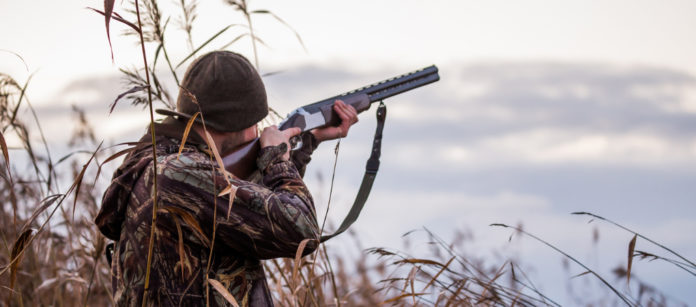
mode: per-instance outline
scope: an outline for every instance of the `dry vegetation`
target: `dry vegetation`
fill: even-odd
[[[0,73],[0,97],[2,161],[0,173],[0,240],[0,306],[34,306],[43,305],[66,306],[112,306],[109,270],[105,257],[106,241],[92,222],[109,174],[101,175],[102,167],[112,171],[116,165],[108,164],[128,151],[100,145],[87,118],[78,106],[74,106],[74,129],[69,145],[71,153],[62,157],[53,157],[26,93],[31,77],[22,85],[8,75]],[[446,242],[427,230],[420,231],[431,250],[415,257],[403,252],[378,248],[364,249],[355,237],[355,255],[332,254],[323,244],[315,253],[303,258],[269,260],[264,263],[275,302],[281,306],[374,306],[382,304],[440,306],[507,305],[560,305],[551,298],[558,294],[540,292],[515,260],[507,260],[494,263],[477,255],[460,251],[468,236],[460,235],[452,242]],[[228,0],[224,2],[240,12],[242,23],[228,25],[196,47],[190,33],[196,18],[196,1],[177,0],[180,11],[171,13],[179,29],[188,37],[182,44],[191,54],[177,62],[170,58],[164,43],[170,16],[161,12],[155,0],[134,1],[124,5],[127,16],[115,14],[113,1],[105,1],[105,9],[92,9],[128,26],[128,35],[134,35],[143,48],[143,69],[120,69],[130,89],[114,100],[114,105],[122,98],[134,104],[152,107],[155,102],[173,109],[174,101],[158,72],[165,71],[178,87],[177,68],[189,62],[201,50],[208,49],[230,28],[240,28],[244,31],[217,49],[226,49],[246,37],[251,43],[258,68],[257,43],[265,44],[255,31],[251,22],[256,16],[267,15],[288,26],[283,20],[268,10],[251,10],[243,0]],[[517,235],[531,236],[586,270],[582,275],[594,275],[596,282],[610,291],[599,298],[581,298],[575,303],[589,305],[661,306],[679,302],[667,298],[653,287],[631,276],[631,264],[634,257],[665,261],[696,277],[696,264],[686,258],[634,231],[590,213],[578,213],[609,222],[635,235],[628,248],[628,266],[616,268],[613,283],[628,281],[639,291],[617,291],[610,282],[571,256],[520,228],[500,224],[495,226],[513,228]],[[668,256],[660,256],[635,249],[637,239],[659,246]],[[153,50],[151,63],[145,56],[146,44]],[[277,115],[266,120],[273,123]]]

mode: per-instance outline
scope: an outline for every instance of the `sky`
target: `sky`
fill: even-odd
[[[450,239],[456,230],[472,231],[476,237],[470,248],[527,258],[532,277],[563,302],[573,302],[563,285],[582,269],[575,267],[564,273],[559,255],[528,238],[518,237],[508,243],[510,231],[487,226],[492,223],[519,224],[610,276],[612,268],[625,264],[625,253],[632,234],[569,212],[588,211],[610,218],[674,249],[691,259],[696,258],[696,189],[696,39],[695,1],[395,1],[249,1],[253,9],[269,9],[301,35],[304,49],[291,30],[269,16],[258,16],[253,25],[268,46],[259,49],[260,72],[280,72],[264,78],[272,106],[284,114],[296,107],[435,63],[440,68],[440,82],[389,99],[381,169],[361,219],[352,227],[366,246],[402,247],[402,233],[424,227]],[[37,108],[51,144],[65,143],[65,125],[72,103],[86,109],[100,138],[111,144],[137,138],[150,117],[146,112],[122,102],[110,116],[107,107],[125,89],[117,68],[141,66],[140,50],[133,38],[119,35],[125,27],[112,21],[113,63],[106,38],[103,18],[84,7],[101,7],[102,1],[16,1],[0,0],[0,24],[5,30],[0,48],[21,55],[29,69],[11,53],[0,51],[0,70],[23,82],[32,74],[28,97]],[[347,211],[360,181],[375,123],[372,109],[364,113],[347,138],[341,142],[330,220],[336,225]],[[638,261],[633,273],[682,302],[696,301],[693,278],[685,272],[659,262]],[[208,1],[199,5],[199,15],[194,28],[194,45],[199,45],[223,27],[241,22],[240,14],[216,1]],[[319,147],[305,177],[324,214],[333,159],[333,143]],[[170,58],[181,59],[191,51],[173,21],[167,33]],[[245,30],[235,25],[209,45],[205,51],[221,47]],[[252,58],[250,42],[242,38],[230,48]],[[162,1],[161,8],[175,19],[179,12],[170,2]],[[638,248],[655,251],[647,242],[638,240]],[[117,3],[117,12],[123,13],[127,2]],[[592,243],[595,229],[600,233],[599,243]],[[176,71],[182,76],[186,63]],[[414,247],[416,254],[425,241]]]

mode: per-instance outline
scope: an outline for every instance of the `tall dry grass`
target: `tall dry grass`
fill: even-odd
[[[40,123],[26,95],[28,82],[21,86],[10,76],[2,74],[0,78],[0,110],[2,117],[2,132],[3,162],[0,189],[3,201],[0,218],[2,245],[0,276],[3,306],[26,305],[82,305],[88,301],[94,304],[108,304],[110,295],[108,289],[108,269],[103,262],[103,250],[106,242],[93,225],[92,218],[97,212],[100,195],[95,188],[96,182],[91,178],[99,171],[93,167],[87,172],[87,166],[96,164],[102,154],[96,150],[78,150],[56,160],[51,155],[51,149],[43,136]],[[77,148],[98,148],[95,137],[82,110],[74,106],[75,126],[69,146]],[[33,115],[33,125],[17,114],[26,114],[21,109]],[[40,142],[33,141],[32,130],[40,133]],[[64,180],[70,180],[69,188],[62,190]],[[11,140],[9,147],[5,140]]]
[[[110,271],[104,255],[107,243],[92,221],[98,210],[101,195],[118,158],[128,152],[128,148],[106,147],[99,143],[88,117],[78,106],[73,107],[73,133],[68,145],[70,153],[60,157],[51,156],[54,149],[45,139],[41,126],[27,95],[31,77],[21,83],[6,74],[0,73],[0,143],[2,150],[0,193],[3,201],[0,205],[0,306],[113,306]],[[427,229],[408,234],[407,239],[417,233],[425,235],[420,240],[430,246],[426,253],[410,254],[406,252],[381,248],[364,249],[357,237],[352,238],[354,254],[334,253],[323,244],[311,255],[289,259],[275,259],[264,262],[273,298],[278,306],[367,306],[388,305],[411,306],[470,306],[477,305],[520,306],[561,305],[555,301],[556,293],[541,293],[515,257],[495,262],[473,252],[464,252],[466,235],[448,243]],[[113,1],[107,0],[103,8],[93,10],[105,16],[107,37],[110,41],[109,23],[114,20],[123,24],[138,42],[143,52],[143,67],[120,69],[129,88],[112,102],[111,112],[121,99],[137,105],[148,106],[152,122],[152,107],[155,102],[173,109],[175,101],[161,74],[168,74],[178,88],[179,78],[177,69],[204,50],[213,48],[229,29],[238,28],[245,30],[220,46],[227,49],[245,37],[249,37],[258,69],[257,43],[265,45],[251,23],[256,16],[271,16],[289,28],[302,44],[301,38],[286,22],[269,10],[249,8],[247,1],[225,1],[240,13],[241,22],[228,25],[196,45],[192,33],[197,14],[197,1],[178,0],[179,10],[173,14],[161,11],[156,0],[131,1],[126,4],[123,17]],[[597,298],[581,298],[574,302],[583,305],[660,306],[679,303],[631,273],[634,258],[665,261],[696,277],[694,262],[645,236],[610,220],[588,213],[581,213],[613,224],[635,235],[628,245],[628,266],[616,268],[613,279],[599,274],[566,252],[518,227],[501,226],[511,228],[519,235],[531,236],[585,269],[584,278],[595,277],[596,283],[612,291]],[[173,16],[188,39],[183,43],[190,53],[181,59],[170,59],[168,50],[167,27]],[[654,244],[662,248],[669,256],[645,252],[636,248],[637,242]],[[629,294],[615,285],[626,282],[640,289]],[[270,124],[279,119],[276,112],[264,122]]]

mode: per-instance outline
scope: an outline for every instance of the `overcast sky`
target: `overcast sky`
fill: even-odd
[[[389,100],[382,167],[363,215],[354,227],[367,246],[400,246],[400,234],[425,225],[447,238],[457,229],[470,229],[477,235],[476,246],[505,247],[510,231],[488,227],[490,223],[520,224],[611,276],[610,269],[625,264],[626,247],[632,235],[569,213],[575,211],[590,211],[621,222],[691,258],[696,258],[696,188],[696,39],[696,2],[690,1],[313,1],[255,1],[250,1],[251,8],[272,10],[301,34],[307,53],[290,30],[266,15],[255,20],[255,28],[270,47],[260,49],[261,72],[284,71],[266,78],[271,105],[284,113],[297,106],[428,65],[438,64],[442,81]],[[30,70],[10,53],[0,52],[0,70],[24,82],[30,73],[35,73],[28,91],[52,143],[64,143],[64,127],[72,103],[87,109],[100,138],[112,143],[137,137],[150,116],[124,102],[108,117],[108,104],[124,89],[117,68],[139,65],[139,50],[133,38],[119,35],[124,27],[112,22],[115,61],[111,62],[102,17],[83,8],[89,6],[100,8],[102,1],[0,1],[0,26],[5,29],[0,48],[21,54]],[[374,127],[374,114],[368,111],[341,146],[332,219],[337,224],[347,209],[358,186]],[[524,238],[513,250],[529,261],[541,286],[563,298],[568,276],[562,274],[560,256],[532,241]],[[634,273],[683,301],[695,301],[693,276],[670,266],[642,261],[635,265]],[[241,22],[238,13],[214,0],[200,4],[198,22],[194,26],[194,45],[198,45],[226,25]],[[325,144],[318,151],[306,177],[318,200],[326,201],[334,144]],[[172,23],[168,33],[170,57],[180,59],[190,51]],[[221,47],[243,31],[235,26],[211,44],[206,51]],[[243,38],[231,48],[251,57],[250,44]],[[600,245],[592,245],[593,227],[600,227]],[[161,9],[176,16],[179,12],[166,0]],[[639,248],[651,250],[647,243],[638,241]],[[119,0],[116,11],[124,13]]]

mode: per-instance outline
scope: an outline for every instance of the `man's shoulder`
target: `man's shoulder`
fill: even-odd
[[[180,153],[176,152],[171,153],[159,154],[157,158],[159,165],[164,167],[185,168],[192,169],[201,168],[209,170],[215,164],[209,155],[203,152],[195,150],[185,150]]]
[[[192,149],[187,146],[181,153],[175,152],[158,155],[157,159],[158,163],[157,174],[164,177],[163,179],[168,179],[164,183],[179,185],[176,182],[182,183],[188,186],[212,192],[211,182],[223,181],[225,180],[216,180],[213,178],[223,175],[219,170],[217,162],[206,153],[200,150]]]
[[[161,167],[169,167],[200,168],[209,169],[213,164],[211,157],[205,152],[207,147],[203,146],[192,145],[188,143],[181,147],[181,142],[179,139],[162,137],[158,140],[157,149],[157,164]]]

